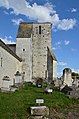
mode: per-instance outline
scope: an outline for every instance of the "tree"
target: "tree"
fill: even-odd
[[[79,74],[75,72],[72,72],[72,78],[75,79],[75,78],[79,79]]]

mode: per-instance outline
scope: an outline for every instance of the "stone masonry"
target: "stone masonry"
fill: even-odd
[[[56,80],[57,76],[57,61],[52,50],[52,24],[48,22],[44,23],[20,23],[17,36],[16,41],[17,41],[16,44],[16,53],[21,59],[22,57],[22,70],[25,74],[25,81],[32,81],[32,79],[40,78],[44,79],[49,78],[47,79],[51,80],[55,78]]]

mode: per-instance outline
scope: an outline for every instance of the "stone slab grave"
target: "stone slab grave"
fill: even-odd
[[[42,99],[36,99],[36,103],[40,106],[34,106],[30,107],[31,111],[31,117],[30,115],[29,119],[49,119],[49,108],[46,106],[41,106],[39,105],[44,103],[44,100]]]
[[[53,90],[52,89],[47,87],[47,88],[44,89],[44,93],[49,93],[47,94],[51,93],[52,95]]]
[[[2,83],[1,92],[6,92],[10,91],[10,78],[8,76],[4,76],[2,80]]]
[[[44,106],[33,106],[35,107],[31,107],[31,115],[34,116],[47,116],[45,117],[49,116],[49,111],[48,107]]]

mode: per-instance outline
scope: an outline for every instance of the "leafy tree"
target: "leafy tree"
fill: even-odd
[[[75,72],[72,72],[72,77],[73,79],[77,77],[79,80],[79,74]]]

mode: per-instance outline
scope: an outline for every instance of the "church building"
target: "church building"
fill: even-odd
[[[53,51],[52,50],[52,24],[49,22],[38,23],[28,22],[23,22],[19,24],[18,32],[16,38],[16,44],[5,44],[1,39],[0,42],[0,88],[2,84],[2,80],[4,76],[8,76],[9,77],[11,81],[11,85],[13,85],[13,79],[15,79],[15,75],[18,70],[21,74],[24,74],[24,81],[29,82],[33,82],[31,81],[38,79],[36,78],[48,79],[48,81],[51,81],[57,79],[57,60],[55,56]]]

